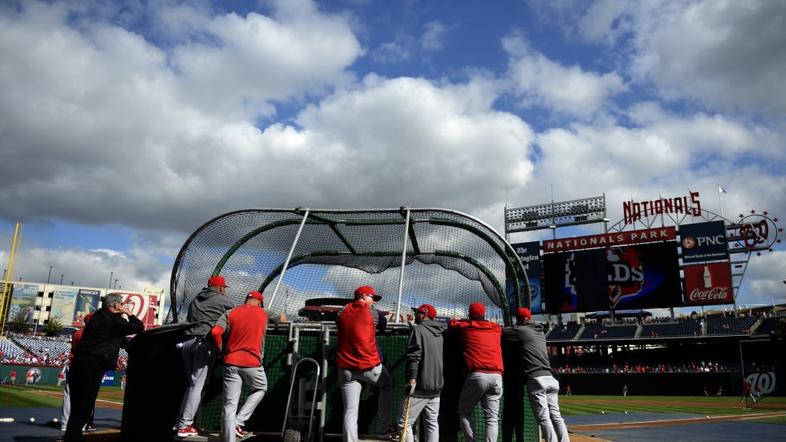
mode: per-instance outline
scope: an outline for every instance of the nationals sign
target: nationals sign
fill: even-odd
[[[687,265],[683,267],[684,272],[685,292],[685,305],[692,305],[729,304],[734,302],[730,264],[727,260],[726,262],[721,262],[693,265]]]
[[[667,241],[676,239],[676,229],[673,225],[668,227],[654,228],[649,229],[615,232],[597,235],[593,235],[561,239],[547,240],[543,240],[543,249],[544,253],[562,252],[574,250],[608,247],[639,243],[662,241]]]

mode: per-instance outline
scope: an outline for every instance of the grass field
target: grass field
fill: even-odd
[[[642,412],[669,413],[686,413],[715,416],[751,412],[769,412],[782,410],[786,411],[786,397],[766,397],[748,411],[738,397],[675,396],[573,396],[568,397],[560,396],[560,408],[563,414],[570,415],[606,413]]]
[[[16,386],[2,385],[0,388],[0,407],[61,407],[63,387],[49,385],[29,386]],[[119,387],[101,387],[99,394],[98,399],[120,403],[123,401],[123,393]]]

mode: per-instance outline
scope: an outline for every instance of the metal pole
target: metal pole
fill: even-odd
[[[9,253],[8,264],[4,276],[2,296],[0,299],[0,335],[4,331],[5,325],[8,319],[6,315],[8,304],[10,303],[11,291],[11,283],[13,279],[16,258],[17,248],[21,240],[22,228],[22,224],[17,221],[14,231],[11,248]]]
[[[396,323],[401,323],[400,313],[400,309],[403,290],[404,274],[408,243],[408,238],[410,219],[410,210],[406,208],[406,216],[405,220],[403,244],[401,264],[399,279],[399,283],[397,300],[396,307]]]
[[[270,300],[269,305],[268,303],[269,308],[272,308],[275,299],[279,288],[283,280],[295,248],[298,242],[303,229],[307,219],[309,215],[310,209],[305,209],[304,215],[297,232],[293,241],[286,259],[282,268],[281,274],[279,277]]]
[[[107,291],[111,290],[112,283],[113,277],[113,271],[111,271],[110,274],[109,282]]]

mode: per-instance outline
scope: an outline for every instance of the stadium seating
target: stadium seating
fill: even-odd
[[[8,359],[10,360],[15,359],[24,355],[25,351],[8,338],[0,336],[0,351],[2,351],[2,360]]]
[[[580,328],[579,324],[575,322],[570,322],[561,326],[559,324],[555,325],[552,329],[547,335],[547,341],[557,341],[572,340],[576,335]]]
[[[586,324],[579,339],[581,340],[600,339],[629,339],[634,337],[638,327],[637,325],[611,325],[607,326],[603,324],[592,323],[594,324]]]
[[[705,323],[705,335],[717,335],[740,334],[749,334],[751,328],[758,318],[754,316],[747,316],[745,317],[729,317],[709,318]]]
[[[17,344],[35,358],[31,363],[35,365],[52,366],[62,366],[67,358],[70,351],[70,337],[54,337],[26,336],[18,335],[12,338]]]
[[[754,332],[754,335],[761,335],[768,336],[775,331],[778,319],[781,319],[777,317],[771,317],[763,320],[762,323],[758,326]]]
[[[681,337],[686,336],[701,336],[701,330],[700,321],[693,319],[687,319],[671,322],[661,322],[647,323],[642,325],[642,329],[639,338]]]

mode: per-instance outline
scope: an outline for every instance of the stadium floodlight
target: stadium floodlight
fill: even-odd
[[[505,234],[519,232],[561,227],[609,221],[606,216],[605,194],[600,196],[568,201],[554,202],[533,206],[513,208],[505,208]]]

